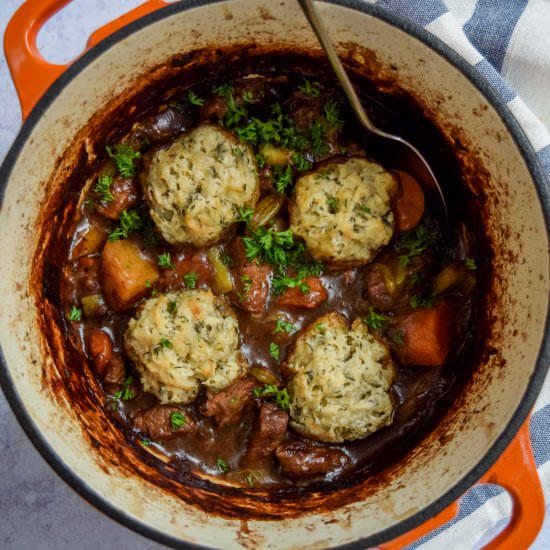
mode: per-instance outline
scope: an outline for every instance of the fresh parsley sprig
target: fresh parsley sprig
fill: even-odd
[[[135,150],[128,144],[121,143],[114,146],[115,147],[106,146],[106,150],[109,156],[115,161],[118,170],[121,175],[125,177],[130,177],[135,175],[135,160],[141,156],[140,152]]]
[[[136,210],[124,210],[121,214],[118,227],[113,230],[107,237],[111,241],[128,238],[129,234],[134,231],[138,231],[143,227],[144,223],[139,214]]]

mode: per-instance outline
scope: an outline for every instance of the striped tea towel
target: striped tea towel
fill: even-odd
[[[379,0],[374,2],[367,0],[416,22],[451,47],[476,69],[501,95],[523,128],[535,150],[550,183],[550,0]],[[454,520],[408,546],[407,549],[436,550],[444,549],[461,550],[479,549],[488,542],[506,525],[511,513],[511,498],[501,487],[490,485],[477,485],[460,499],[460,512]],[[550,456],[550,377],[546,382],[535,406],[530,426],[531,441],[547,504],[545,524],[531,550],[550,550]]]

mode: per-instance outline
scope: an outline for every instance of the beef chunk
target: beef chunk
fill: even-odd
[[[96,210],[104,216],[112,220],[118,220],[124,210],[127,210],[136,205],[140,198],[140,195],[136,181],[132,178],[117,176],[113,180],[109,188],[113,201],[101,202],[96,203]]]
[[[160,112],[143,119],[134,125],[133,130],[136,137],[140,138],[144,138],[153,143],[155,143],[173,138],[185,131],[192,125],[191,117],[179,109],[168,107]]]
[[[189,412],[182,408],[171,405],[163,405],[159,404],[147,410],[139,413],[134,417],[134,427],[154,440],[165,440],[194,431],[196,424]]]
[[[251,391],[258,385],[257,381],[252,378],[240,378],[222,391],[215,393],[208,391],[206,401],[201,408],[201,413],[206,416],[213,416],[220,427],[231,425],[238,423],[244,414],[250,407],[255,399]]]
[[[341,450],[337,448],[319,444],[308,440],[298,440],[284,443],[283,443],[276,449],[275,454],[284,472],[292,478],[307,478],[315,476],[323,475],[345,468],[350,462],[350,458]]]
[[[255,426],[251,434],[247,452],[244,457],[244,465],[250,467],[275,451],[282,441],[286,432],[289,418],[288,413],[280,409],[276,404],[268,402],[264,402],[261,406]]]

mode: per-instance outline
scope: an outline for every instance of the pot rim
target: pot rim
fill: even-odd
[[[550,186],[534,150],[525,133],[503,99],[489,83],[463,58],[446,44],[419,25],[384,8],[357,0],[322,0],[327,3],[353,9],[378,19],[409,34],[431,49],[460,71],[482,94],[499,115],[523,157],[535,185],[545,222],[547,240],[550,240]],[[503,430],[491,448],[463,478],[431,504],[407,518],[384,530],[353,542],[338,546],[338,550],[358,550],[392,540],[426,521],[448,506],[472,486],[496,461],[512,440],[529,414],[542,387],[550,360],[550,304],[546,316],[543,339],[530,381],[523,397],[507,426]],[[175,538],[129,516],[98,494],[81,478],[74,474],[64,461],[46,441],[28,413],[16,389],[3,353],[0,346],[0,385],[19,423],[34,446],[53,469],[67,484],[90,503],[116,521],[151,539],[175,548],[204,549],[208,547]],[[57,98],[63,89],[86,67],[114,45],[128,36],[172,15],[194,8],[217,4],[221,0],[191,0],[187,2],[170,4],[137,20],[118,30],[93,47],[70,65],[67,69],[49,88],[37,103],[24,123],[0,167],[0,209],[3,204],[5,191],[13,168],[33,129],[44,113]]]

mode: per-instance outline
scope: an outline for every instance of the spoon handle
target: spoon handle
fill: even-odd
[[[373,132],[379,133],[379,130],[373,125],[365,111],[345,70],[338,56],[322,22],[318,12],[312,0],[297,0],[316,35],[325,53],[334,72],[335,72],[341,86],[355,114],[364,127]]]

